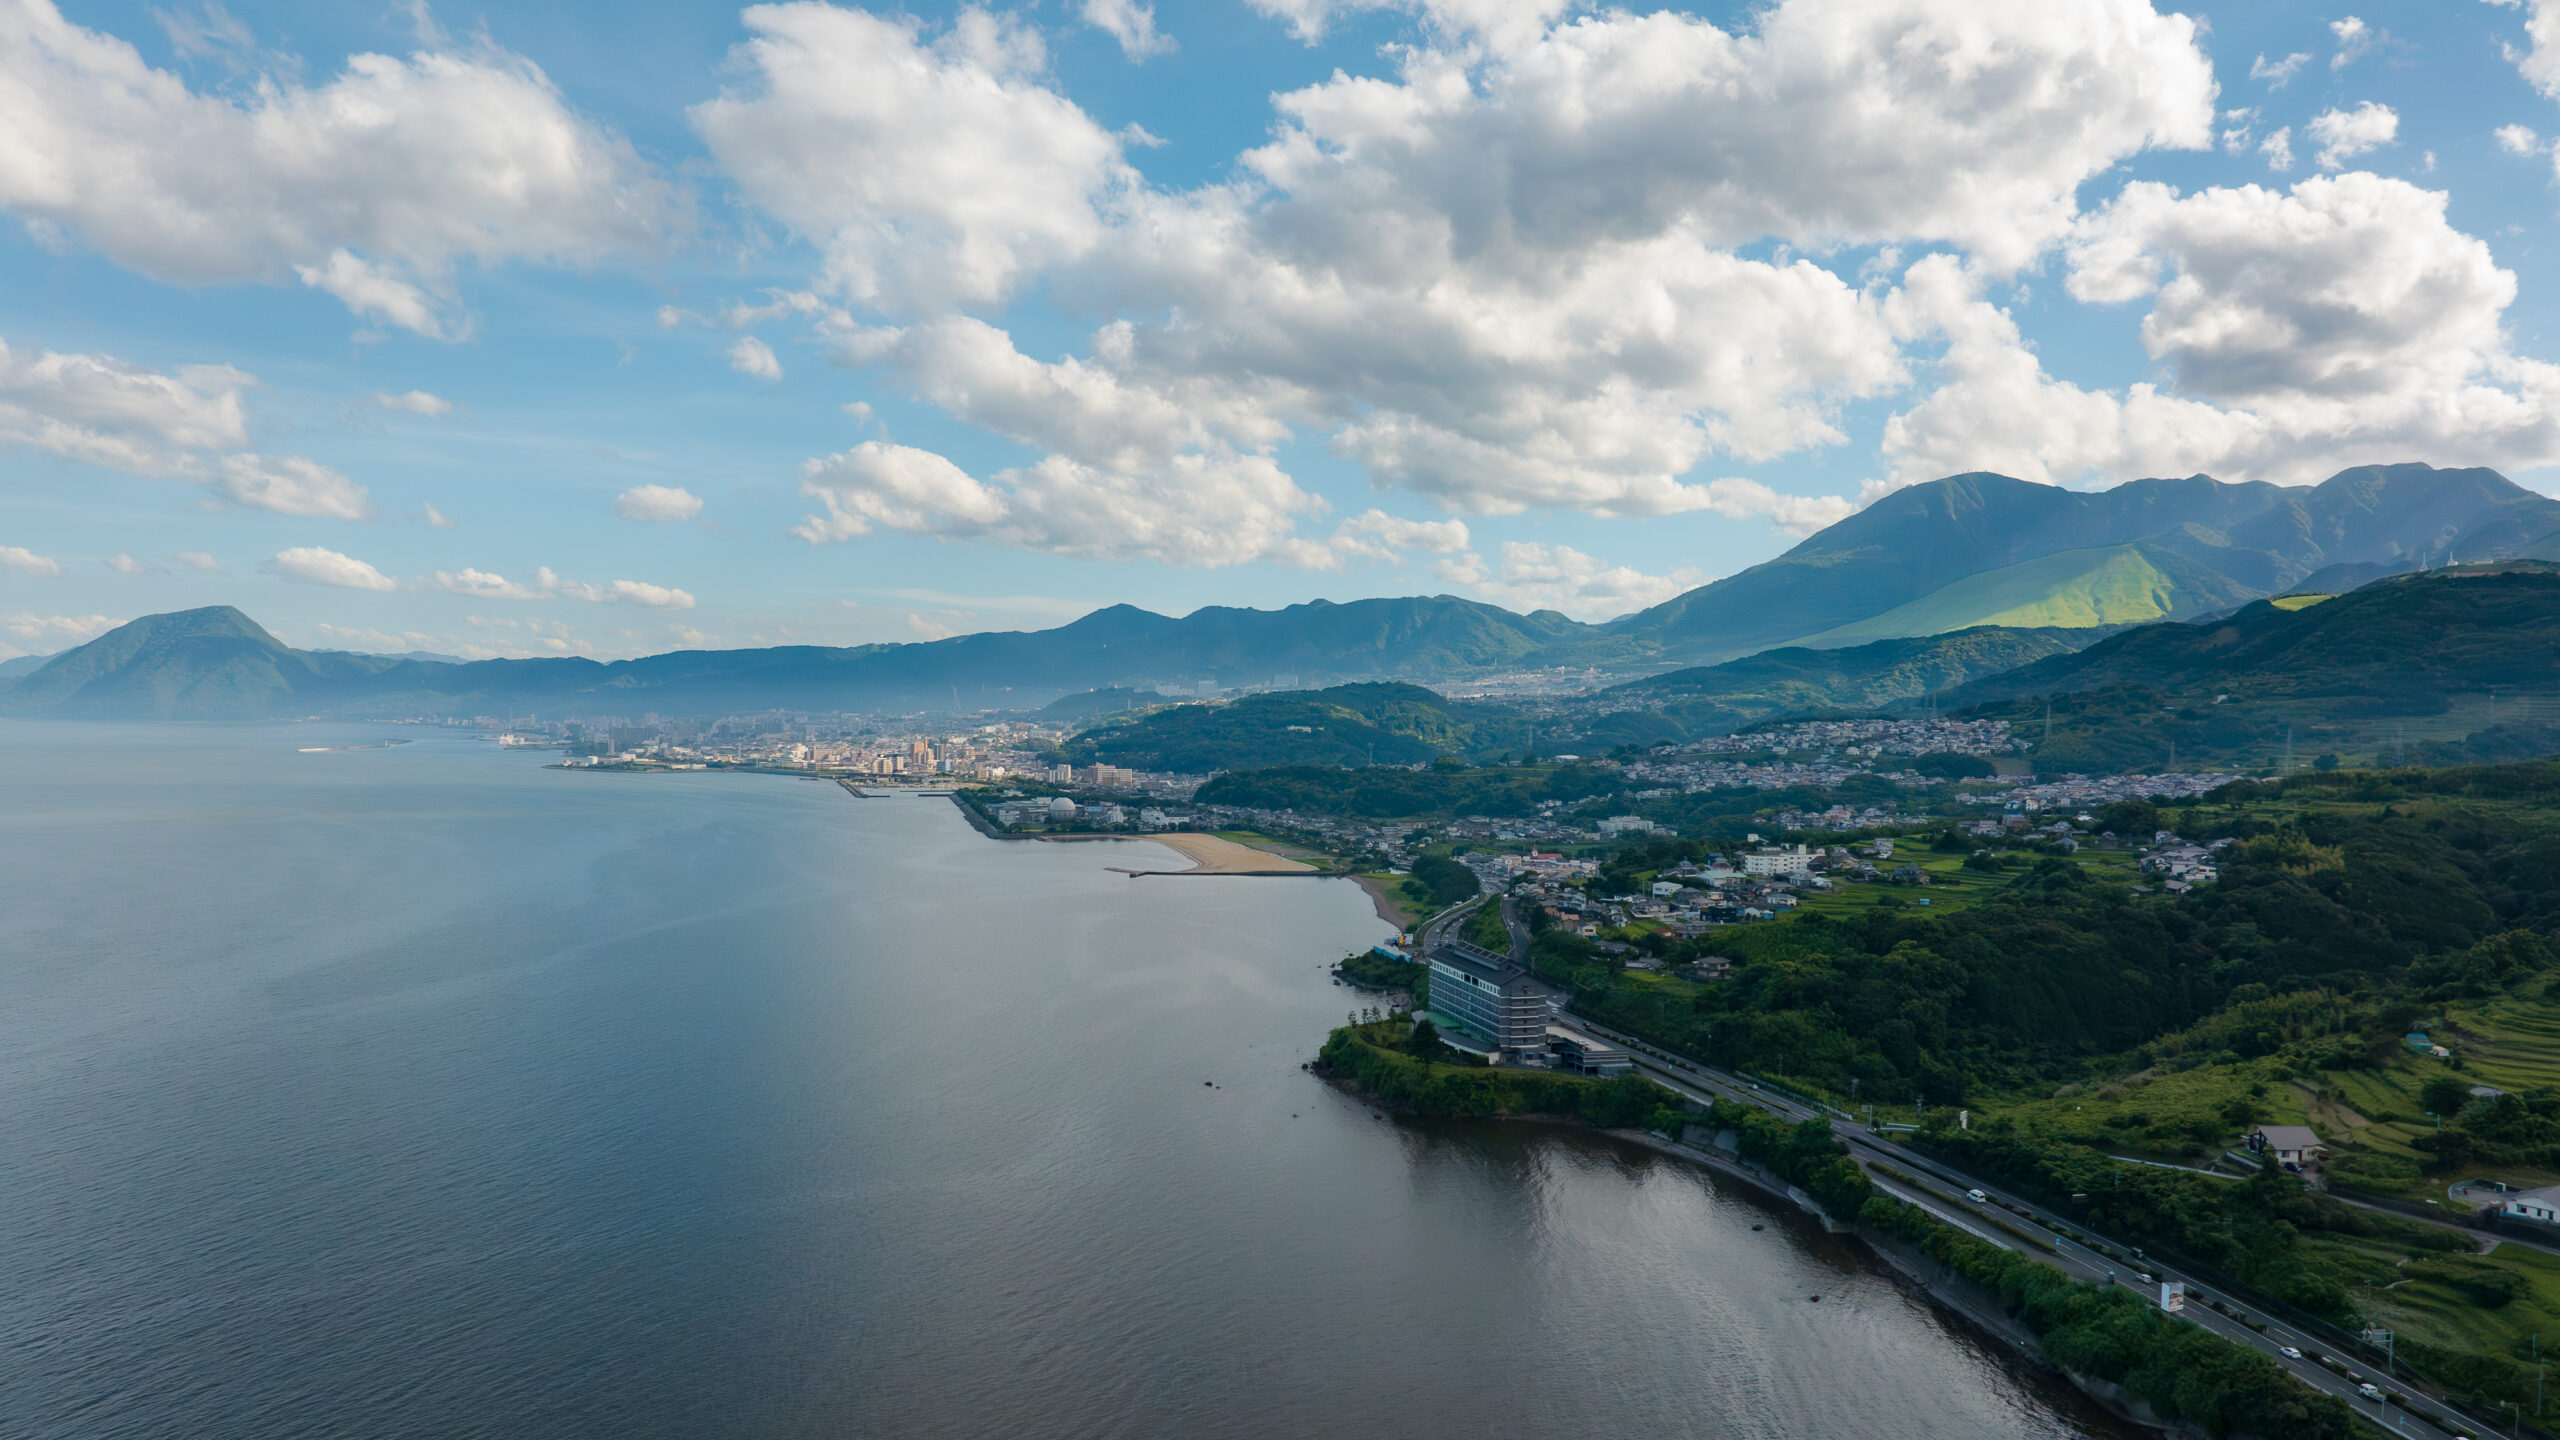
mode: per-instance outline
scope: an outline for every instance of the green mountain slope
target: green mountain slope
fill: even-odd
[[[54,658],[30,674],[19,677],[0,699],[10,711],[77,717],[208,719],[303,713],[362,693],[378,677],[402,663],[381,657],[298,651],[286,646],[236,608],[221,606],[141,618]]]
[[[2264,595],[2161,546],[2138,543],[2093,549],[2063,551],[1967,577],[1882,614],[1808,637],[1801,643],[1816,649],[1898,636],[1930,635],[1979,626],[2090,628],[2141,624],[2226,610]]]
[[[1613,688],[1587,702],[1592,711],[1617,712],[1615,718],[1586,720],[1585,733],[1631,740],[1681,738],[1725,731],[1779,714],[1874,709],[2003,672],[2081,647],[2106,631],[1979,627],[1942,635],[1890,639],[1840,648],[1785,647],[1717,665],[1676,671]],[[1625,713],[1633,706],[1659,716],[1672,728],[1653,736],[1635,734]]]
[[[1248,696],[1224,705],[1177,705],[1128,722],[1104,725],[1077,735],[1066,747],[1076,758],[1141,769],[1196,773],[1245,767],[1411,765],[1445,755],[1491,753],[1526,743],[1527,721],[1509,707],[1452,702],[1421,686],[1370,682],[1308,692],[1280,692]]]
[[[2157,767],[2170,755],[2267,763],[2291,741],[2295,753],[2392,758],[2412,745],[2457,743],[2495,727],[2548,726],[2560,636],[2560,566],[2526,559],[2390,577],[2328,601],[2296,607],[2257,601],[2220,620],[2146,626],[1961,687],[1940,700],[1943,706],[2009,719],[2040,736],[2048,702],[2055,718],[2053,738],[2038,751],[2039,769]],[[2542,742],[2517,732],[2499,742],[2527,754]],[[2560,749],[2560,731],[2542,749]],[[2506,696],[2502,715],[2492,695]]]
[[[1711,662],[1840,631],[1934,595],[1961,581],[2058,554],[2146,544],[2146,559],[2188,588],[2208,588],[2196,576],[2208,572],[2245,595],[2280,592],[2322,568],[2364,564],[2389,573],[2454,560],[2505,558],[2526,553],[2560,527],[2560,505],[2484,469],[2453,470],[2412,464],[2347,470],[2316,487],[2291,490],[2261,483],[2225,484],[2204,476],[2139,481],[2087,494],[1981,473],[1955,476],[1893,493],[1772,560],[1602,627],[1613,640],[1665,659]],[[1990,609],[1951,609],[1931,624],[1982,623],[1995,614],[2034,618],[2038,608],[2022,596]],[[2163,553],[2192,562],[2197,572],[2171,572]]]

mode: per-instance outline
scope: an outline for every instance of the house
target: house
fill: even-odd
[[[2510,1194],[2500,1207],[2501,1215],[2548,1224],[2560,1223],[2560,1185]]]
[[[2326,1147],[2313,1130],[2305,1126],[2269,1125],[2256,1128],[2249,1137],[2249,1148],[2258,1153],[2271,1154],[2281,1165],[2298,1169],[2316,1154],[2325,1152]]]

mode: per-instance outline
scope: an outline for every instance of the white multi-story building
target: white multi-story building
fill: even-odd
[[[1744,875],[1757,877],[1809,874],[1814,856],[1807,846],[1799,844],[1790,847],[1766,847],[1742,857]]]

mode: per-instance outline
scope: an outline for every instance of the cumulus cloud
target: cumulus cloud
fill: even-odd
[[[391,591],[398,588],[394,581],[367,562],[322,547],[295,547],[280,552],[264,563],[261,568],[284,579],[313,584],[370,591]]]
[[[382,409],[429,418],[445,418],[453,414],[456,408],[452,402],[422,390],[412,390],[404,393],[376,392],[372,403]]]
[[[2272,62],[2262,53],[2256,56],[2249,71],[2249,79],[2265,82],[2270,90],[2280,89],[2295,76],[2312,57],[2308,52],[2294,52]]]
[[[454,529],[456,523],[431,503],[421,502],[422,516],[426,524],[433,529]]]
[[[696,598],[684,590],[629,580],[615,580],[603,586],[567,579],[547,567],[538,567],[532,584],[522,584],[495,573],[467,567],[459,572],[437,572],[420,580],[418,587],[478,598],[537,601],[563,597],[590,603],[635,605],[652,608],[694,609]]]
[[[2346,161],[2396,141],[2399,121],[2394,109],[2374,102],[2362,102],[2353,111],[2330,110],[2322,112],[2309,123],[2310,135],[2322,145],[2315,162],[2324,170],[2340,170]]]
[[[102,563],[108,568],[120,574],[135,575],[155,572],[158,568],[127,553],[120,552],[105,559]]]
[[[1133,0],[1084,0],[1079,13],[1084,21],[1112,36],[1129,60],[1136,62],[1171,52],[1178,47],[1173,39],[1158,32],[1152,6]]]
[[[695,519],[703,510],[703,501],[683,488],[651,484],[635,487],[621,493],[616,500],[617,513],[628,519],[652,523],[681,523]]]
[[[2290,127],[2280,127],[2269,135],[2259,146],[2260,152],[2268,157],[2269,169],[2279,173],[2291,170],[2295,163],[2295,155],[2292,148]]]
[[[1605,619],[1660,603],[1706,582],[1704,574],[1687,566],[1657,577],[1623,565],[1612,565],[1567,545],[1507,541],[1499,548],[1499,564],[1490,565],[1472,553],[1439,563],[1437,570],[1442,579],[1466,586],[1483,599],[1522,611],[1552,609],[1586,620]]]
[[[10,657],[31,653],[50,653],[81,644],[126,622],[122,619],[96,614],[81,616],[48,616],[27,612],[0,613],[0,634],[15,644],[0,644]]]
[[[765,342],[753,336],[742,336],[726,351],[731,368],[740,373],[767,380],[780,380],[784,373],[777,356]]]
[[[2520,50],[2511,44],[2505,47],[2506,56],[2535,88],[2547,97],[2560,99],[2560,0],[2522,0],[2528,45]],[[2517,4],[2517,0],[2497,0],[2497,3]]]
[[[36,578],[48,579],[62,577],[65,568],[57,561],[22,547],[12,546],[0,546],[0,568]]]
[[[1329,543],[1336,555],[1394,562],[1406,551],[1417,550],[1444,555],[1465,551],[1471,539],[1467,525],[1457,520],[1432,522],[1407,520],[1374,508],[1345,520],[1337,527]]]
[[[2507,154],[2522,157],[2536,155],[2540,149],[2539,137],[2532,128],[2519,124],[2508,124],[2497,128],[2494,134],[2499,147]]]
[[[195,451],[246,446],[248,439],[242,391],[255,383],[249,375],[226,365],[197,365],[167,375],[103,355],[14,351],[0,340],[0,441],[137,474],[164,476],[187,474],[196,464]]]
[[[1103,238],[1100,198],[1134,182],[1115,136],[1038,79],[1047,59],[1037,32],[1012,19],[966,9],[950,29],[929,39],[917,23],[819,3],[753,5],[741,17],[752,36],[731,58],[745,82],[690,113],[715,158],[748,196],[826,253],[825,284],[860,301],[894,309],[1001,300],[1031,271],[1085,254]]]
[[[1112,560],[1145,558],[1176,564],[1223,566],[1264,559],[1323,567],[1334,563],[1332,551],[1293,535],[1297,518],[1322,510],[1322,501],[1300,488],[1264,455],[1177,456],[1169,467],[1178,484],[1163,485],[1056,456],[979,481],[938,453],[870,440],[842,453],[811,460],[803,466],[803,493],[821,501],[825,513],[807,517],[793,532],[812,543],[848,540],[880,529]]]
[[[2060,483],[2206,471],[2223,478],[2309,483],[2350,465],[2410,458],[2526,469],[2560,461],[2560,367],[2512,354],[2501,322],[2517,286],[2483,242],[2449,225],[2446,195],[2368,173],[2308,179],[2284,191],[2250,185],[2180,194],[2166,185],[2139,181],[2082,224],[2068,251],[2070,294],[2093,305],[2150,299],[2140,338],[2171,382],[2095,392],[2049,377],[2010,319],[1950,257],[1915,264],[1890,308],[1903,334],[1945,341],[1939,388],[1887,422],[1886,451],[1899,481],[1975,466]]]
[[[407,58],[356,54],[337,78],[315,88],[289,72],[264,74],[231,96],[195,92],[173,73],[151,69],[127,41],[68,22],[50,0],[16,0],[0,13],[0,202],[51,236],[84,242],[120,265],[174,284],[300,279],[363,314],[437,339],[469,331],[452,284],[457,262],[584,258],[651,247],[674,213],[674,200],[622,140],[574,113],[539,68],[484,41],[457,51],[432,44]]]
[[[205,573],[221,573],[221,565],[215,557],[205,552],[178,552],[173,558],[177,563]]]
[[[332,468],[304,458],[241,453],[223,457],[211,483],[215,492],[236,505],[291,515],[364,521],[373,514],[367,491]]]
[[[1944,4],[1934,0],[1785,0],[1734,31],[1686,15],[1607,13],[1561,22],[1554,8],[1440,4],[1392,78],[1337,77],[1278,98],[1280,126],[1223,181],[1176,193],[1145,187],[1124,162],[1120,139],[1051,89],[1030,40],[982,16],[940,33],[855,12],[792,4],[750,10],[737,87],[693,114],[706,143],[751,197],[826,252],[818,289],[890,324],[833,313],[818,323],[844,363],[883,368],[920,399],[1044,453],[1040,462],[981,479],[936,456],[882,444],[812,461],[809,491],[828,505],[801,533],[835,540],[883,528],[1081,553],[1326,563],[1327,549],[1294,533],[1319,507],[1269,457],[1309,430],[1380,481],[1472,514],[1561,506],[1617,516],[1730,511],[1732,494],[1684,478],[1714,454],[1750,463],[1843,441],[1838,412],[1901,387],[1909,375],[1875,297],[1788,249],[1913,240],[1960,245],[1993,272],[2020,266],[2068,233],[2081,184],[2143,148],[2212,144],[2215,88],[2192,22],[2133,0]],[[1063,303],[1111,312],[1082,356],[1032,358],[1002,329],[955,310],[1004,299],[1037,274]],[[1768,239],[1777,253],[1745,259],[1735,247]]]
[[[2352,15],[2329,23],[2337,47],[2330,63],[2333,71],[2343,70],[2369,52],[2387,36],[2358,17]]]

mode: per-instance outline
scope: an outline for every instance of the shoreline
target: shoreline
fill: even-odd
[[[1394,928],[1401,935],[1407,933],[1410,928],[1399,913],[1384,884],[1364,875],[1349,876],[1372,900],[1374,910],[1380,920]]]

